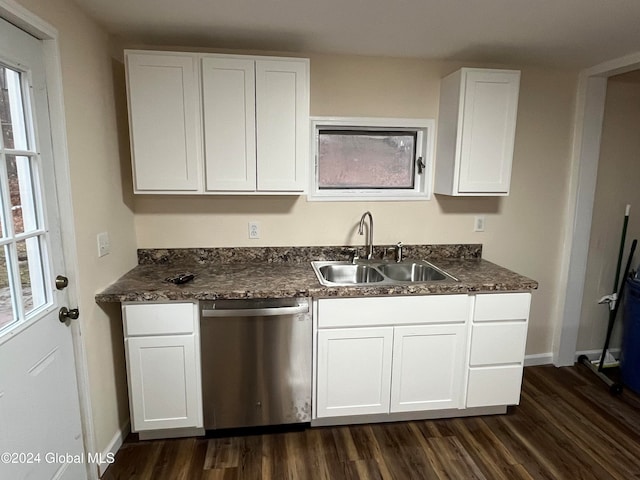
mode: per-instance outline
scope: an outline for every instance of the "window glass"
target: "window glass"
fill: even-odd
[[[7,325],[13,322],[16,318],[9,278],[10,278],[9,266],[7,260],[8,247],[6,246],[0,249],[0,330]]]
[[[46,250],[48,232],[43,223],[42,203],[39,188],[38,152],[31,148],[35,143],[32,138],[31,115],[24,112],[30,103],[24,93],[30,90],[24,87],[25,74],[0,64],[0,121],[1,125],[0,150],[0,230],[2,234],[0,238],[0,330],[8,328],[35,316],[37,310],[46,305],[51,296],[48,289]]]
[[[31,166],[31,158],[24,156],[6,155],[11,207],[13,220],[14,234],[17,234],[34,231],[38,228],[38,224],[35,204],[33,178]]]
[[[435,123],[433,119],[366,118],[355,117],[312,117],[312,148],[311,184],[308,199],[314,201],[426,200],[430,198],[433,141]]]
[[[24,108],[22,86],[20,73],[4,66],[0,65],[0,120],[2,128],[2,139],[4,148],[8,149],[25,150],[29,148],[27,132],[27,125]]]
[[[320,130],[318,142],[318,185],[320,189],[348,188],[369,189],[414,189],[414,172],[417,134],[415,132],[350,130]]]
[[[22,293],[22,304],[25,314],[29,314],[33,310],[43,305],[46,301],[44,294],[44,278],[42,254],[39,237],[32,237],[23,241],[17,242],[16,246],[18,255],[18,263]]]

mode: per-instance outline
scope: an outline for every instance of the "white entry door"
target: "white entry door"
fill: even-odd
[[[64,273],[64,262],[59,221],[42,45],[40,41],[0,18],[0,197],[1,201],[0,222],[0,479],[87,479],[86,462],[91,460],[84,453],[70,322],[62,323],[58,320],[58,309],[69,304],[66,290],[56,290],[55,277]]]

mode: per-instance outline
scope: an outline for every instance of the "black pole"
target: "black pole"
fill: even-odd
[[[616,271],[614,282],[613,292],[618,292],[620,270],[623,256],[624,248],[626,241],[626,236],[628,223],[629,219],[630,209],[630,204],[627,204],[625,211],[625,215],[624,219],[620,245]]]
[[[637,244],[637,239],[634,239],[632,243],[628,259],[626,265],[624,273],[622,285],[620,286],[620,290],[617,296],[617,300],[613,310],[610,311],[609,321],[608,325],[606,338],[598,370],[600,373],[603,369],[605,356],[608,349],[609,344],[618,309],[622,302],[626,280],[629,273],[632,260]]]

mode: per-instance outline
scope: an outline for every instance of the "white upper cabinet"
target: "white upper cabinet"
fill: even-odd
[[[257,190],[262,191],[289,191],[304,192],[308,183],[306,174],[307,170],[309,150],[309,78],[308,74],[309,64],[308,60],[292,59],[256,60],[256,119],[257,141]]]
[[[301,194],[306,191],[309,148],[309,59],[291,58],[139,51],[128,51],[127,56],[128,83],[134,174],[137,193],[266,194]],[[175,63],[189,70],[189,75],[177,76]],[[154,65],[156,69],[138,67],[150,63]]]
[[[458,196],[507,196],[509,192],[515,133],[520,76],[520,71],[464,68],[442,79],[441,86],[437,140],[435,193]]]
[[[133,163],[134,193],[196,193],[200,187],[199,175],[201,160],[199,98],[196,57],[190,54],[150,52],[127,52],[126,57],[130,134]]]
[[[239,191],[254,191],[256,187],[255,84],[254,59],[218,57],[207,57],[202,59],[203,101],[203,108],[206,184],[206,191],[226,190]]]

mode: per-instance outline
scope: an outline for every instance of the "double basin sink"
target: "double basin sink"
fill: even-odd
[[[400,262],[370,261],[359,261],[355,264],[347,261],[317,261],[311,262],[314,270],[321,284],[328,286],[386,285],[429,282],[458,281],[454,277],[428,262],[420,260],[407,260]]]

